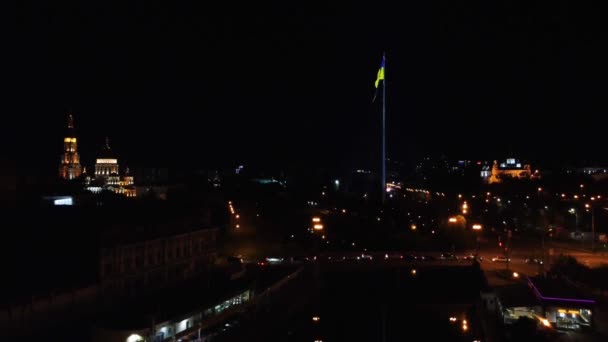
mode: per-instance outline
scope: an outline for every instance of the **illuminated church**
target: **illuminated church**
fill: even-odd
[[[109,142],[109,138],[106,137],[105,144],[100,154],[96,160],[94,171],[94,175],[93,182],[95,186],[89,186],[88,189],[94,193],[99,192],[104,189],[107,190],[130,197],[136,197],[136,191],[133,176],[130,175],[129,168],[125,168],[125,173],[121,175],[117,158],[111,148]]]
[[[96,161],[94,169],[94,174],[92,177],[86,173],[86,168],[81,167],[79,154],[77,150],[77,139],[74,133],[74,122],[73,117],[70,113],[68,116],[68,131],[64,140],[64,152],[61,158],[61,163],[59,169],[59,176],[67,180],[80,179],[84,180],[84,184],[86,189],[94,193],[99,193],[103,190],[108,190],[129,197],[136,197],[136,190],[134,184],[134,179],[127,167],[121,176],[117,157],[114,154],[110,147],[108,137]]]
[[[495,160],[492,166],[491,170],[482,170],[482,176],[489,184],[500,183],[506,178],[513,179],[536,179],[540,178],[539,170],[532,171],[529,164],[524,164],[513,158],[508,158],[505,162],[499,163]]]

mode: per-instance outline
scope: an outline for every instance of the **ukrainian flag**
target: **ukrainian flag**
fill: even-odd
[[[383,81],[384,80],[385,64],[385,58],[383,55],[380,67],[377,74],[377,78],[375,82],[375,88],[377,89],[381,80]]]

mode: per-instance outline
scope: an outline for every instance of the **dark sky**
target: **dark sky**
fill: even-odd
[[[198,1],[188,5],[162,1],[105,2],[93,1],[63,5],[63,1],[21,6],[18,17],[22,78],[27,88],[18,114],[27,120],[31,141],[28,162],[55,170],[60,152],[66,111],[74,112],[84,162],[90,164],[107,134],[124,164],[169,165],[177,163],[208,165],[246,161],[332,165],[375,165],[379,150],[379,103],[372,104],[373,83],[383,49],[387,52],[389,157],[409,161],[428,153],[444,153],[453,158],[503,158],[509,153],[534,160],[595,159],[605,160],[608,64],[606,9],[590,8],[578,1],[435,1],[401,1],[391,7],[375,2],[357,4],[329,1],[322,5],[285,1],[272,4]]]

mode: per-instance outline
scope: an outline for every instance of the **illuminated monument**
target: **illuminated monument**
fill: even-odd
[[[94,178],[96,186],[89,186],[87,189],[95,193],[99,192],[103,189],[109,190],[127,197],[135,197],[136,193],[133,176],[129,174],[129,170],[127,167],[123,176],[120,176],[118,160],[111,149],[107,136],[106,139],[105,144],[99,156],[96,160],[95,167]]]
[[[105,144],[100,154],[95,163],[93,179],[87,173],[80,163],[80,156],[77,150],[77,139],[74,132],[74,122],[72,114],[68,114],[67,131],[64,141],[64,152],[61,157],[61,163],[59,167],[59,175],[62,179],[71,180],[81,178],[86,189],[94,193],[99,193],[103,190],[108,190],[129,197],[136,197],[136,190],[134,184],[134,179],[127,167],[123,176],[120,172],[118,160],[111,149],[108,138],[106,138]]]
[[[536,179],[540,178],[539,170],[532,172],[529,164],[522,165],[517,159],[510,158],[500,164],[495,160],[490,172],[482,170],[482,177],[486,179],[487,182],[491,184],[496,183],[501,183],[503,180],[508,178],[513,179]]]
[[[95,179],[103,179],[103,184],[113,185],[117,185],[119,181],[119,167],[117,158],[113,154],[109,144],[109,140],[106,136],[105,144],[100,155],[96,160],[95,169]]]
[[[64,152],[61,157],[61,164],[59,168],[59,176],[64,179],[71,180],[80,177],[82,171],[82,167],[80,163],[80,157],[77,148],[77,139],[74,130],[74,123],[72,114],[68,115],[66,138],[64,138]]]

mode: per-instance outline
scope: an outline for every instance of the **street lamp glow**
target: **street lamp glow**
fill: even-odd
[[[519,278],[519,276],[518,272],[513,272],[513,278]]]
[[[451,223],[455,223],[457,222],[457,218],[455,217],[450,217],[448,221]]]
[[[320,217],[314,217],[312,218],[312,222],[313,222],[317,223],[321,221]]]
[[[551,323],[545,318],[538,316],[537,316],[539,320],[543,325],[544,326],[548,328],[551,328]]]
[[[323,230],[324,228],[325,227],[321,224],[315,224],[313,227],[314,230]]]
[[[144,341],[144,338],[141,336],[137,334],[131,334],[127,339],[126,341],[129,342],[140,342]]]
[[[472,227],[473,230],[480,230],[482,229],[482,225],[480,224],[474,224]]]
[[[417,228],[415,224],[412,224],[411,226],[411,230],[416,230],[416,228]]]

